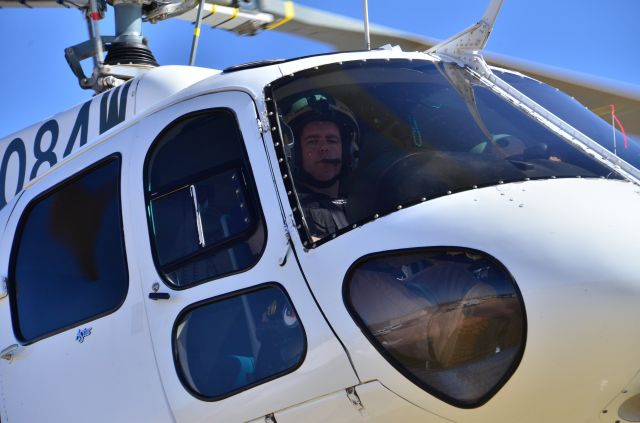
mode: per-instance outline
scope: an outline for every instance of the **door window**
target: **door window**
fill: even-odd
[[[13,264],[9,284],[16,336],[23,342],[30,343],[68,328],[115,311],[124,301],[128,288],[128,276],[123,235],[119,189],[120,159],[114,156],[86,172],[67,181],[34,200],[25,213],[20,224],[13,256]]]
[[[182,384],[195,396],[204,400],[218,400],[295,370],[303,361],[306,349],[305,335],[296,312],[284,291],[278,284],[267,284],[254,289],[211,300],[189,308],[178,317],[173,336],[175,362]]]
[[[159,137],[152,148],[146,162],[146,181],[148,216],[156,265],[167,282],[176,287],[186,287],[213,278],[247,269],[256,263],[264,246],[265,232],[258,201],[242,139],[235,117],[230,111],[223,109],[197,113],[180,119]]]

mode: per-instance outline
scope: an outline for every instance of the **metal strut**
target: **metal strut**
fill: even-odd
[[[94,47],[94,53],[93,59],[94,63],[94,67],[100,69],[103,64],[103,55],[102,40],[100,36],[98,21],[104,17],[104,13],[99,11],[98,9],[96,0],[89,0],[89,9],[86,14],[87,22],[88,23],[90,40]]]
[[[199,7],[198,6],[197,16],[192,45],[189,62],[189,66],[194,66],[200,33],[200,31],[205,0],[200,0]]]

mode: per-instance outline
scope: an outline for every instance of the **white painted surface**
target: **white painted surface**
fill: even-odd
[[[445,423],[449,422],[414,405],[394,394],[377,381],[373,381],[356,386],[355,390],[363,407],[356,407],[349,400],[344,390],[283,410],[274,413],[277,423],[298,423],[302,422],[309,423],[313,422],[350,423],[364,422],[373,423],[398,422],[407,423]],[[263,423],[265,419],[259,419],[250,423]]]
[[[171,422],[171,414],[166,404],[156,366],[139,284],[137,267],[134,261],[128,259],[129,287],[125,303],[115,312],[20,348],[11,362],[0,360],[0,417],[3,422],[87,422],[142,421]],[[112,147],[103,145],[88,154],[83,162],[74,162],[38,182],[24,193],[10,219],[8,227],[0,242],[0,274],[7,271],[11,244],[18,219],[26,204],[41,192],[82,170],[83,168],[116,152]],[[13,334],[8,297],[0,300],[0,350],[18,342]],[[91,328],[91,334],[80,344],[76,339],[78,329]],[[131,233],[125,233],[127,251],[131,251]],[[42,280],[42,289],[55,289]],[[123,168],[127,168],[126,152],[123,152]]]
[[[311,286],[329,320],[349,351],[361,380],[377,379],[395,393],[426,410],[458,422],[502,422],[585,421],[598,418],[601,409],[619,393],[637,372],[640,337],[636,336],[640,310],[640,283],[638,260],[640,225],[640,198],[638,187],[628,182],[601,180],[570,179],[516,183],[474,190],[440,198],[396,212],[348,233],[299,256]],[[343,303],[342,286],[346,271],[355,260],[372,252],[428,246],[450,246],[472,248],[486,252],[502,262],[512,274],[522,293],[527,313],[527,339],[524,357],[514,375],[488,403],[477,409],[466,410],[455,408],[429,395],[403,377],[379,355],[352,320]],[[327,272],[327,263],[332,263],[331,272]]]
[[[160,282],[160,292],[170,292],[171,300],[161,301],[145,300],[159,369],[167,397],[177,422],[219,421],[226,422],[247,421],[296,404],[354,385],[358,382],[344,350],[329,328],[312,298],[294,258],[290,255],[285,266],[278,266],[278,260],[284,251],[285,241],[283,223],[272,180],[265,175],[270,175],[262,141],[257,127],[254,103],[246,93],[228,92],[191,99],[148,117],[143,124],[137,126],[135,148],[127,194],[128,203],[136,206],[126,219],[130,227],[144,228],[137,240],[129,259],[138,263],[141,272],[143,296],[150,292],[153,283]],[[250,160],[267,226],[267,246],[259,262],[250,270],[178,291],[172,290],[162,282],[152,260],[144,203],[144,190],[141,169],[148,147],[155,138],[171,121],[190,112],[215,107],[232,108],[238,117]],[[299,315],[307,336],[307,355],[300,368],[289,374],[216,402],[201,401],[188,393],[179,380],[175,369],[172,348],[171,332],[177,315],[187,306],[201,300],[261,284],[268,282],[277,282],[284,286]]]
[[[166,66],[153,69],[139,78],[130,81],[123,85],[96,96],[84,103],[31,126],[0,140],[0,161],[4,162],[0,168],[0,208],[14,196],[20,187],[25,187],[44,175],[52,168],[59,167],[71,160],[80,150],[86,150],[127,126],[138,116],[169,99],[177,93],[201,80],[217,75],[220,71],[210,69],[182,66]],[[15,149],[16,142],[21,146],[23,157]],[[40,164],[39,159],[47,158]]]

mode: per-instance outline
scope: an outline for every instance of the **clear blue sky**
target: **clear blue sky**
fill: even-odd
[[[505,0],[487,48],[489,51],[619,81],[640,85],[640,0]],[[0,18],[0,138],[40,121],[90,98],[91,92],[80,89],[64,58],[64,48],[87,40],[86,24],[77,10],[51,9],[0,9]],[[371,22],[430,37],[445,38],[474,23],[481,17],[489,0],[418,0],[394,1],[368,0]],[[271,58],[287,58],[330,51],[330,46],[269,31],[253,37],[239,37],[221,30],[203,28],[197,62],[199,66],[219,68],[253,60]],[[144,23],[143,30],[158,61],[162,64],[187,64],[193,30],[188,22],[174,19],[153,25]],[[299,3],[358,18],[362,16],[362,0],[298,0]],[[113,35],[113,20],[107,19],[101,22],[101,34]],[[111,19],[114,12],[109,8]]]

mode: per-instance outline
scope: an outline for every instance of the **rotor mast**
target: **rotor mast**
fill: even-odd
[[[102,0],[89,0],[82,9],[88,21],[89,40],[66,49],[65,56],[81,87],[87,89],[92,89],[97,93],[117,86],[129,79],[136,77],[158,65],[142,34],[142,19],[146,0],[113,0],[115,24],[115,36],[100,36],[99,21],[103,17],[106,10],[106,2]],[[86,76],[80,64],[81,60],[93,57],[94,68],[90,77]],[[165,14],[156,19],[161,19],[170,14],[165,10],[160,10]],[[103,60],[104,51],[108,53]],[[152,9],[157,12],[158,8]]]
[[[115,18],[115,28],[116,34],[115,38],[108,47],[108,53],[104,61],[105,65],[114,66],[123,66],[125,65],[147,67],[154,67],[159,66],[142,35],[142,4],[137,0],[115,0],[113,3]]]

